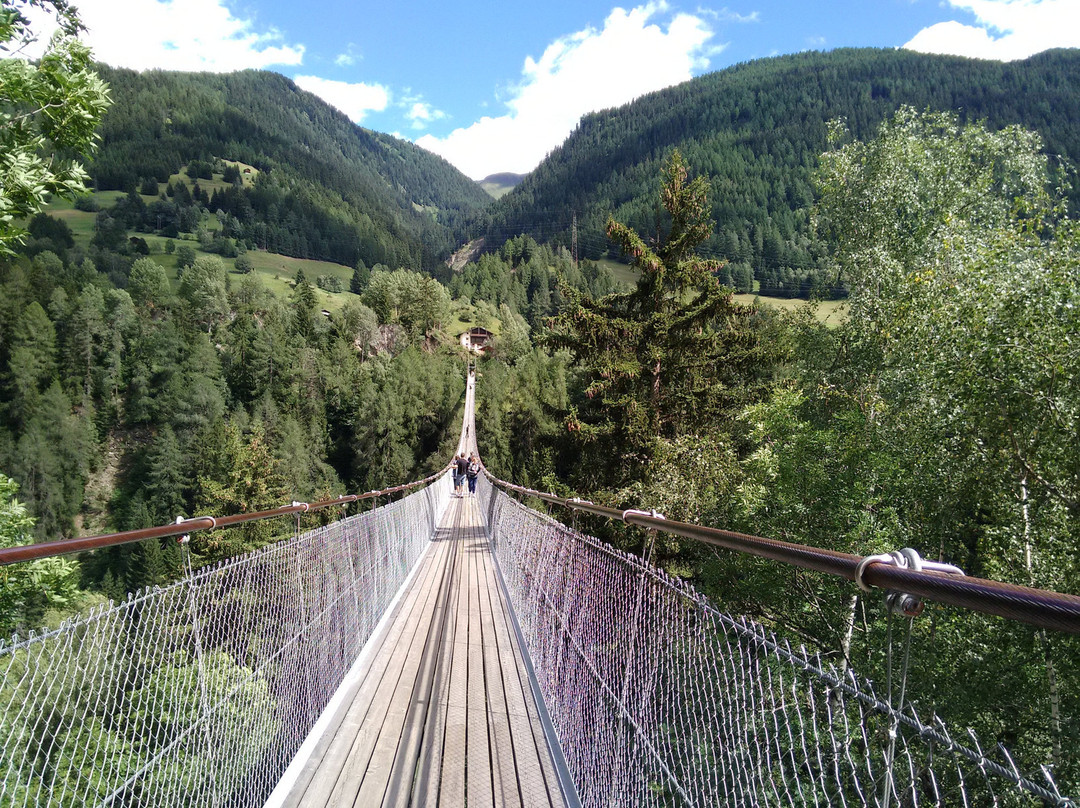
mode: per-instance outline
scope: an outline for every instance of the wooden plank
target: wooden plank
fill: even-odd
[[[446,692],[447,705],[446,724],[440,753],[442,762],[437,805],[458,808],[465,805],[466,792],[467,728],[468,687],[469,609],[470,592],[468,582],[469,557],[461,530],[454,536],[458,544],[459,560],[457,571],[457,596],[454,608],[456,630],[453,642],[449,680]]]
[[[502,678],[508,723],[514,755],[515,777],[522,802],[529,806],[562,804],[558,783],[545,776],[543,761],[551,757],[545,742],[538,745],[531,723],[527,702],[533,699],[524,665],[513,641],[513,630],[506,616],[507,605],[495,577],[494,560],[489,553],[485,561],[489,578],[493,625],[498,642],[497,657]],[[554,773],[552,764],[549,769]]]
[[[509,717],[513,734],[518,778],[523,800],[527,805],[542,804],[545,798],[550,805],[562,805],[564,801],[534,698],[529,678],[510,618],[509,607],[495,578],[494,559],[489,554],[488,561],[492,578],[492,613],[500,641],[500,656]]]
[[[408,622],[407,617],[425,593],[425,583],[437,568],[437,547],[427,549],[419,562],[422,566],[415,577],[409,590],[398,604],[395,616],[378,639],[379,652],[372,657],[371,662],[338,720],[328,728],[325,742],[319,745],[284,804],[288,806],[327,805],[342,766],[351,748],[350,740],[367,717],[372,695],[382,680],[391,661],[392,654]]]
[[[490,736],[492,740],[491,753],[491,778],[495,804],[501,806],[522,806],[522,800],[518,777],[518,771],[515,760],[515,744],[508,714],[502,711],[488,710],[487,717]],[[539,804],[530,801],[530,808]]]
[[[465,544],[468,561],[469,610],[468,676],[467,681],[468,698],[467,719],[467,803],[470,808],[486,808],[493,805],[491,773],[490,741],[488,733],[486,688],[483,649],[483,635],[480,617],[478,569],[481,550],[477,549],[472,539]]]
[[[383,806],[407,806],[410,802],[415,784],[417,768],[424,743],[432,744],[433,736],[425,738],[441,647],[444,641],[449,596],[455,571],[453,561],[459,548],[455,536],[460,520],[460,509],[452,508],[444,518],[445,553],[442,570],[437,582],[431,584],[437,591],[429,613],[426,617],[427,631],[422,637],[419,631],[415,636],[408,663],[369,764],[369,771],[382,773],[389,765],[389,773],[382,797]],[[364,781],[355,803],[361,806],[373,805],[379,796],[378,780]]]
[[[480,600],[480,618],[485,671],[485,684],[489,737],[491,741],[491,772],[493,792],[496,804],[506,806],[521,806],[521,801],[518,786],[515,758],[515,746],[510,727],[500,652],[500,642],[505,643],[507,638],[499,637],[492,610],[492,602],[499,606],[497,584],[493,574],[490,552],[485,541],[482,552],[477,552],[478,595]]]
[[[386,732],[400,736],[402,719],[405,711],[401,704],[402,682],[412,683],[420,660],[413,652],[414,639],[418,633],[423,637],[431,603],[437,593],[431,581],[439,571],[439,565],[433,563],[431,571],[421,585],[423,589],[414,606],[403,618],[406,622],[397,644],[392,650],[385,672],[370,697],[370,703],[363,721],[357,729],[328,800],[329,805],[352,805],[357,794],[363,789],[378,792],[375,802],[381,801],[389,775],[392,759],[387,763],[382,757],[372,765],[372,758],[380,737]],[[436,547],[435,556],[438,561],[444,560],[445,547]],[[409,690],[405,690],[404,698],[407,705]]]
[[[454,572],[451,560],[456,543],[449,543],[449,549],[446,553],[442,573],[438,581],[438,590],[430,618],[428,631],[420,651],[421,659],[404,718],[404,725],[393,755],[392,769],[382,802],[384,808],[404,808],[409,805],[415,785],[418,763],[428,724],[429,712],[433,714],[432,696],[436,685],[435,676],[447,623],[448,598]],[[362,792],[358,799],[358,805],[369,805]],[[387,739],[384,746],[389,747],[391,735],[387,732],[383,737]],[[433,745],[434,737],[427,736],[427,745]]]
[[[457,569],[460,556],[460,543],[457,538],[461,517],[460,508],[453,508],[453,526],[447,537],[449,552],[426,654],[428,658],[422,671],[406,723],[405,732],[384,806],[403,806],[411,804],[426,804],[430,798],[437,801],[445,720],[446,701],[439,696],[448,686],[448,666],[452,660],[453,637],[456,630]]]
[[[447,709],[446,728],[442,753],[443,758],[442,775],[439,787],[439,808],[463,808],[466,804],[466,760],[467,710],[463,707],[451,705]]]
[[[531,730],[538,753],[538,758],[548,791],[554,804],[560,805],[564,803],[561,790],[546,736],[539,714],[536,702],[533,696],[527,673],[523,662],[519,662],[518,670],[521,681],[525,690],[525,702],[528,719],[526,726]],[[516,634],[511,630],[510,634],[513,644],[517,645]]]
[[[430,704],[425,721],[424,740],[417,768],[416,783],[411,795],[410,805],[420,808],[437,808],[443,771],[443,761],[449,701],[449,692],[457,630],[457,602],[460,591],[461,542],[458,534],[452,532],[442,540],[450,543],[449,584],[444,603],[444,628],[434,680]]]

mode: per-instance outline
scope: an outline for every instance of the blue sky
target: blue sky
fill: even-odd
[[[412,140],[443,156],[474,180],[499,171],[528,172],[567,136],[583,113],[626,103],[639,95],[744,61],[780,54],[852,46],[907,47],[919,50],[1007,60],[1023,58],[1050,47],[1080,47],[1080,0],[730,0],[726,3],[658,1],[635,6],[597,0],[534,0],[530,3],[409,0],[319,0],[303,3],[273,0],[75,0],[89,30],[85,37],[98,59],[115,66],[223,72],[248,68],[278,71],[328,101],[363,126]]]

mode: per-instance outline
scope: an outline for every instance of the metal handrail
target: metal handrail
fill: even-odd
[[[242,523],[313,511],[387,495],[428,484],[436,479],[448,469],[449,465],[424,479],[384,489],[349,495],[313,503],[294,502],[289,505],[262,511],[224,516],[201,516],[177,521],[173,524],[80,538],[64,539],[0,549],[0,566],[16,563],[98,549],[156,538],[187,534],[198,531],[233,526]]]
[[[1052,630],[1080,635],[1080,596],[984,579],[880,563],[878,557],[857,555],[666,519],[654,512],[638,510],[619,510],[576,498],[567,499],[500,480],[484,468],[484,472],[490,481],[500,487],[564,507],[646,528],[670,533],[712,545],[832,575],[886,590],[908,594]]]

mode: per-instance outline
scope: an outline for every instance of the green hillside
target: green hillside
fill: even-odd
[[[1005,63],[921,54],[901,50],[847,49],[826,53],[812,52],[745,63],[643,97],[627,105],[585,116],[571,136],[516,188],[489,210],[483,219],[491,242],[521,233],[570,245],[572,214],[577,213],[579,254],[596,259],[611,248],[602,230],[609,214],[644,233],[656,230],[656,179],[662,158],[677,146],[695,173],[705,173],[713,182],[714,235],[701,251],[732,261],[730,281],[746,292],[755,278],[763,293],[784,296],[807,294],[815,283],[827,287],[833,281],[824,275],[828,250],[812,237],[808,212],[814,196],[811,176],[826,145],[826,122],[844,117],[854,138],[870,137],[878,124],[901,105],[959,112],[964,120],[984,120],[991,129],[1017,123],[1041,133],[1048,155],[1060,155],[1075,164],[1080,156],[1080,137],[1074,119],[1080,84],[1080,50],[1049,51],[1022,62]]]
[[[253,273],[257,274],[266,288],[273,293],[286,296],[292,292],[296,272],[301,271],[314,282],[324,276],[336,278],[343,289],[348,289],[353,269],[330,261],[300,258],[258,250],[244,252]],[[73,242],[71,256],[93,254],[101,259],[102,253],[94,248],[93,241],[98,211],[80,210],[67,200],[55,199],[43,209],[46,215],[65,224],[69,228]],[[216,254],[211,245],[204,247],[193,233],[178,233],[175,239],[163,235],[147,233],[141,236],[152,259],[165,268],[175,290],[179,283],[176,248],[185,245],[192,249],[196,256]],[[314,291],[320,307],[334,312],[340,309],[348,296],[343,293],[333,293],[317,287]],[[90,195],[94,202],[90,207],[109,208],[126,195],[116,191],[102,191]],[[34,251],[48,249],[67,257],[68,251],[55,243],[33,239],[29,245]],[[215,234],[222,233],[216,216],[204,214],[198,222],[199,227]],[[150,196],[140,196],[146,205],[153,205],[157,199]],[[135,256],[128,255],[121,259],[125,265],[134,260]],[[202,184],[223,186],[221,179]],[[172,181],[179,183],[185,179],[174,175]],[[230,272],[240,274],[233,265]]]
[[[225,183],[215,195],[213,208],[234,217],[232,235],[255,247],[300,258],[326,260],[352,267],[358,261],[434,271],[455,244],[454,233],[465,215],[492,201],[479,187],[444,160],[403,140],[355,126],[346,116],[278,74],[260,71],[220,74],[120,70],[101,65],[98,70],[110,86],[114,104],[102,124],[103,147],[89,168],[97,190],[133,190],[148,180],[166,183],[173,174],[192,164],[208,179],[215,160],[237,161],[247,168],[239,183]]]

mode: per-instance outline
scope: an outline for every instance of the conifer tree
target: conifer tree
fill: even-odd
[[[661,198],[667,224],[656,243],[650,245],[627,225],[608,219],[607,232],[642,274],[633,292],[615,293],[596,300],[562,283],[561,288],[569,304],[552,322],[547,344],[572,350],[588,381],[581,409],[572,409],[566,426],[589,443],[597,443],[597,458],[617,459],[616,476],[633,475],[632,468],[652,457],[656,440],[702,429],[753,398],[757,383],[757,364],[765,359],[751,325],[752,309],[734,303],[731,290],[721,286],[715,275],[722,262],[700,258],[694,249],[709,238],[711,230],[708,181],[700,176],[691,180],[683,157],[675,150],[665,165]]]
[[[318,299],[313,285],[309,282],[301,269],[297,271],[292,299],[295,313],[296,332],[306,338],[310,338],[315,332],[315,320],[318,304]]]
[[[201,256],[185,269],[180,282],[179,296],[186,304],[192,321],[206,328],[207,333],[211,333],[215,327],[226,319],[229,312],[229,305],[227,295],[227,275],[223,264],[218,256]]]
[[[249,513],[278,506],[289,496],[279,469],[280,463],[270,452],[262,424],[256,423],[246,435],[237,425],[218,420],[207,428],[196,442],[195,485],[195,507],[197,512],[218,515]],[[226,531],[220,530],[193,535],[192,549],[200,554],[222,557],[256,548],[265,543],[279,527],[265,521],[255,521]]]
[[[15,324],[6,383],[9,392],[7,396],[9,417],[14,424],[24,424],[35,411],[42,392],[56,376],[56,333],[55,328],[45,311],[38,302],[34,301],[27,306],[22,316]]]
[[[160,539],[151,538],[136,545],[132,555],[132,561],[128,577],[129,591],[136,592],[143,589],[165,583],[167,570],[164,559],[164,553]]]
[[[362,295],[366,289],[370,279],[370,271],[362,259],[358,259],[357,263],[350,281],[350,290],[353,294]]]
[[[145,486],[150,524],[163,524],[171,521],[184,510],[183,491],[187,482],[185,472],[184,459],[174,431],[166,423],[156,437],[148,458],[148,466]]]

